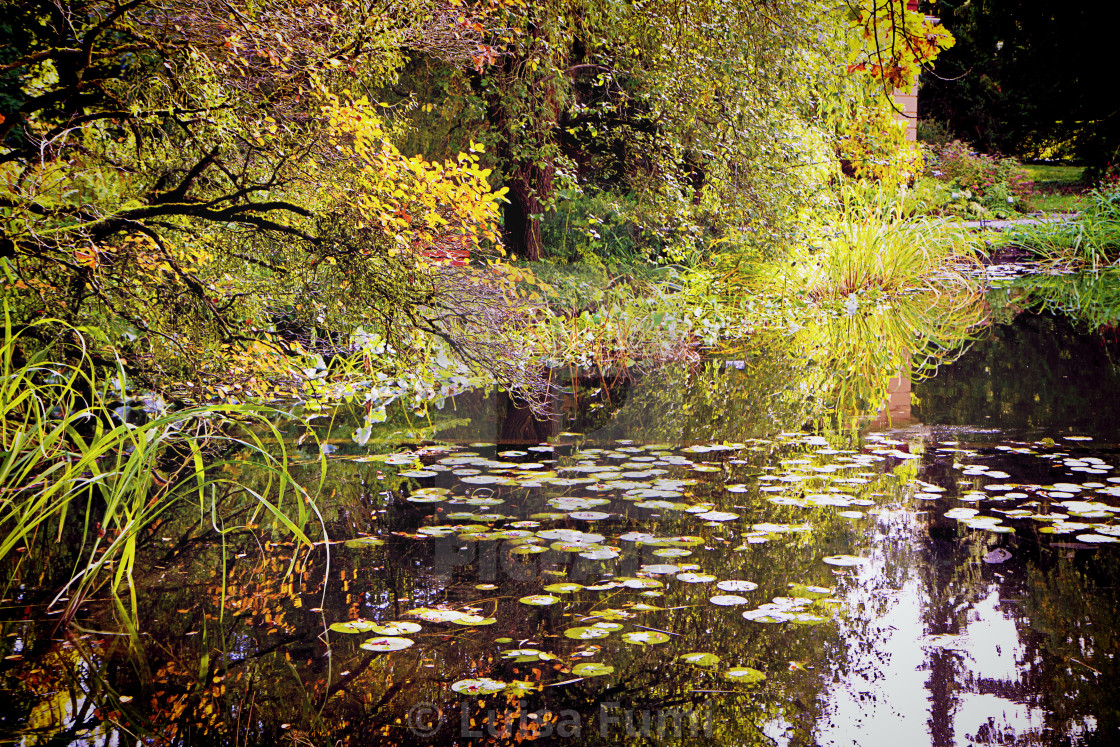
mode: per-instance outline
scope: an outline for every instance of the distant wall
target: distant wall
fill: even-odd
[[[901,112],[898,116],[906,120],[906,139],[912,142],[916,141],[916,130],[918,107],[917,101],[918,89],[918,84],[916,80],[914,86],[909,90],[896,89],[893,95],[895,105]],[[908,0],[906,9],[910,12],[918,12],[918,0]],[[927,15],[928,20],[936,22],[936,18]]]

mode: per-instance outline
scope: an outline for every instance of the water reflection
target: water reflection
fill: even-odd
[[[1110,471],[1079,472],[1115,462],[1114,423],[1102,416],[1060,425],[1072,411],[1054,405],[1080,395],[1053,373],[1086,365],[1079,355],[1047,362],[1052,387],[1036,389],[1057,443],[1011,441],[983,428],[991,398],[969,398],[962,370],[984,379],[968,356],[1002,361],[997,333],[933,379],[911,387],[896,362],[906,348],[883,344],[868,354],[882,363],[858,400],[863,417],[889,406],[862,434],[802,432],[853,380],[825,367],[808,342],[835,333],[843,318],[803,332],[764,335],[736,359],[638,372],[621,379],[583,372],[558,381],[554,418],[534,421],[498,392],[460,398],[421,424],[390,422],[385,428],[422,430],[425,440],[353,442],[360,413],[319,432],[334,449],[319,505],[332,543],[301,551],[255,517],[234,493],[219,500],[220,519],[184,503],[145,538],[146,569],[139,580],[143,650],[130,650],[110,600],[91,600],[72,636],[54,630],[43,603],[66,568],[66,544],[50,547],[9,570],[0,651],[7,705],[0,709],[0,737],[28,743],[117,744],[137,739],[170,744],[464,744],[485,742],[715,744],[1050,744],[1109,743],[1120,725],[1115,687],[1120,612],[1117,547],[1045,530],[1059,525],[1035,517],[1069,510],[1053,484],[1075,482],[1084,497],[1115,507]],[[335,632],[332,623],[418,621],[413,645],[388,654],[361,648],[366,635]],[[1010,532],[971,528],[946,512],[970,507],[1001,520]],[[287,434],[309,462],[300,468],[309,484],[318,479],[313,440],[295,428]],[[430,623],[417,608],[472,614],[490,624]],[[502,682],[506,689],[486,696],[458,693],[452,686],[482,678]],[[1117,512],[1083,519],[1104,532]],[[687,654],[714,654],[715,665],[690,664]],[[749,669],[767,678],[753,683],[728,676]],[[548,594],[556,603],[535,607],[520,600]],[[1098,442],[1064,441],[1073,428]],[[566,634],[598,625],[607,634]],[[1025,318],[1014,334],[1035,334]],[[729,592],[715,584],[751,581]],[[1066,348],[1095,344],[1066,337]],[[603,675],[580,664],[614,668]],[[239,477],[253,485],[253,465]]]

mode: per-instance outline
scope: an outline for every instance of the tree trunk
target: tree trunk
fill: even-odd
[[[531,261],[540,260],[542,248],[541,220],[544,210],[544,200],[551,199],[553,178],[551,163],[539,164],[526,164],[508,178],[509,202],[504,209],[506,237],[507,246],[511,253]]]

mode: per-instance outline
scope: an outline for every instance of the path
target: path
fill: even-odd
[[[1069,222],[1080,216],[1076,213],[1056,214],[1045,216],[1004,220],[985,220],[961,221],[959,225],[972,229],[984,229],[1002,231],[1011,226],[1026,225],[1038,225],[1049,223]]]

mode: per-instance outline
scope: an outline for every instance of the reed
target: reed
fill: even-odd
[[[1099,189],[1091,193],[1089,206],[1077,219],[1064,222],[1014,227],[1007,235],[1011,244],[1029,251],[1043,261],[1064,266],[1095,271],[1120,261],[1120,190]]]
[[[292,480],[283,438],[272,420],[278,411],[253,404],[204,405],[155,414],[144,422],[129,422],[128,413],[114,403],[125,377],[120,365],[112,377],[93,362],[80,329],[67,328],[77,353],[70,362],[53,361],[50,348],[35,349],[32,339],[38,327],[63,323],[53,318],[15,330],[5,306],[3,340],[0,355],[0,563],[18,550],[32,556],[43,543],[79,535],[78,559],[50,604],[65,604],[62,619],[68,622],[93,591],[107,587],[125,625],[133,631],[138,607],[134,575],[138,570],[141,535],[167,510],[186,501],[197,505],[201,519],[216,523],[218,499],[236,492],[254,503],[247,524],[265,516],[273,518],[277,529],[310,546],[309,531],[317,512],[311,491]],[[222,466],[251,459],[265,477],[253,485],[236,482]]]

